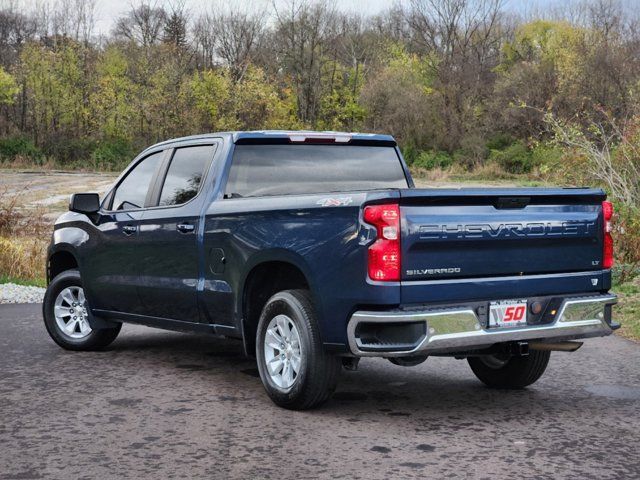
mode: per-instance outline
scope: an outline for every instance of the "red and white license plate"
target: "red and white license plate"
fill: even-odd
[[[489,317],[489,327],[514,327],[526,325],[527,321],[527,299],[514,299],[512,300],[503,300],[490,302]]]

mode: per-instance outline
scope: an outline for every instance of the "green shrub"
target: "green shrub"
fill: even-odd
[[[420,152],[416,148],[413,144],[409,144],[402,147],[401,148],[402,155],[407,165],[410,166],[414,163]]]
[[[134,155],[133,146],[127,141],[119,139],[119,140],[106,141],[99,144],[93,152],[91,156],[94,168],[101,170],[113,170],[118,169],[127,164],[132,160]]]
[[[498,133],[489,139],[486,143],[486,148],[491,151],[496,150],[503,150],[508,147],[515,143],[515,139],[511,135],[504,133]]]
[[[95,141],[85,138],[69,138],[63,135],[61,135],[52,139],[45,147],[45,153],[56,160],[62,167],[73,166],[84,166],[95,148]]]
[[[473,151],[468,149],[462,148],[454,151],[452,155],[452,163],[460,166],[467,170],[471,170],[482,163],[484,159],[475,155]]]
[[[538,167],[546,167],[547,169],[553,169],[560,165],[564,154],[563,150],[556,146],[543,143],[539,143],[531,151],[532,161],[532,165]]]
[[[507,172],[517,174],[531,172],[533,165],[533,158],[531,152],[523,142],[519,141],[507,147],[503,150],[492,150],[488,159],[497,163]]]
[[[12,160],[18,157],[22,157],[37,162],[43,159],[42,151],[36,146],[32,140],[25,137],[10,137],[8,138],[0,139],[0,160]]]
[[[483,163],[489,155],[490,151],[486,146],[486,142],[484,138],[478,134],[467,134],[461,139],[460,148],[454,151],[453,156],[454,163],[463,165],[468,168],[473,168]]]
[[[640,274],[640,207],[634,206],[627,206],[620,202],[615,202],[613,222],[613,232],[615,248],[615,256],[614,281],[621,283],[631,281]]]
[[[430,170],[436,168],[446,168],[452,165],[454,159],[447,152],[441,151],[421,151],[412,164],[413,167],[418,168],[422,168]]]

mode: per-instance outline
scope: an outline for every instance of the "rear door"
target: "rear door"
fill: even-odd
[[[192,322],[199,322],[197,295],[199,268],[198,236],[200,227],[200,216],[206,199],[203,190],[204,184],[212,184],[212,179],[206,177],[218,145],[219,144],[194,145],[175,148],[168,157],[164,175],[159,176],[155,196],[155,207],[145,211],[140,228],[138,254],[142,263],[139,293],[147,315],[168,319]]]
[[[600,269],[603,251],[602,207],[603,193],[598,190],[576,189],[554,189],[476,190],[414,190],[401,192],[402,257],[402,281],[527,275],[538,274],[580,272]]]

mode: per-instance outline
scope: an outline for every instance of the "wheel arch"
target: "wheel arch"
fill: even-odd
[[[89,221],[84,215],[85,221],[79,221],[74,217],[79,215],[72,212],[67,212],[58,219],[56,228],[53,233],[52,241],[48,250],[46,267],[47,283],[49,283],[55,276],[64,271],[75,268],[81,270],[81,265],[80,256],[78,250],[82,248],[89,240],[89,234],[86,230],[86,224]],[[76,222],[71,224],[63,225],[67,222]],[[59,222],[63,224],[58,226]]]
[[[246,354],[253,356],[255,351],[255,340],[258,322],[262,309],[270,297],[279,291],[291,289],[308,289],[316,305],[318,305],[314,295],[313,281],[306,263],[302,257],[287,251],[271,251],[261,255],[252,261],[246,271],[238,299],[237,311],[239,312],[243,341]]]
[[[71,248],[64,246],[59,246],[50,252],[48,256],[46,272],[47,276],[47,283],[50,283],[53,278],[65,271],[75,269],[79,269],[79,263],[76,255]]]

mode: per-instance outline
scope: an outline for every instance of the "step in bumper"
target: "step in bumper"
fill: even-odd
[[[506,328],[485,328],[473,309],[468,307],[448,308],[441,310],[426,309],[421,310],[365,311],[357,311],[351,317],[347,327],[349,346],[352,353],[357,356],[385,357],[453,353],[488,348],[495,344],[504,342],[537,340],[550,341],[560,341],[609,335],[615,327],[611,320],[611,306],[617,303],[617,297],[613,293],[593,296],[569,297],[563,300],[553,323]],[[380,344],[370,343],[361,332],[367,329],[375,329],[378,335],[384,337]]]

